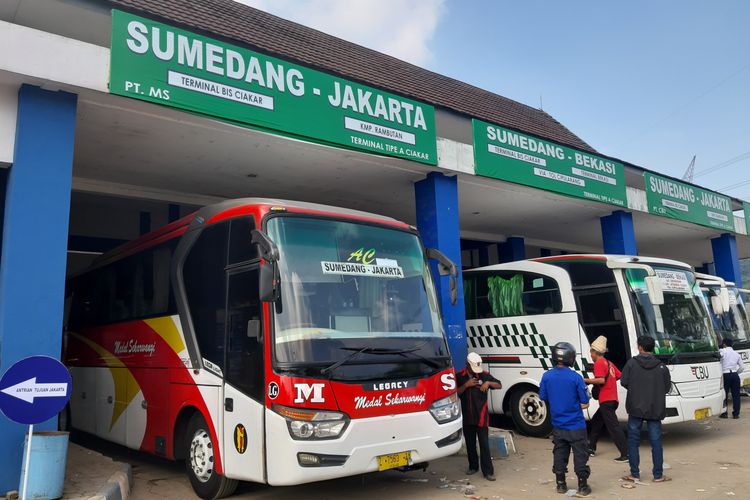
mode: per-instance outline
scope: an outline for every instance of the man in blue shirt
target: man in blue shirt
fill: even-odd
[[[540,385],[540,397],[546,404],[551,414],[553,429],[553,471],[556,475],[557,493],[567,493],[566,475],[570,452],[573,450],[574,470],[578,478],[578,495],[587,497],[592,491],[586,482],[591,472],[587,464],[589,456],[586,424],[582,409],[588,408],[589,398],[582,376],[570,368],[575,364],[576,352],[574,346],[566,342],[559,342],[552,348],[552,360],[556,367],[544,373]]]

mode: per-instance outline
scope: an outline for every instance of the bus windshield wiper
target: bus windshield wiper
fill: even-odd
[[[357,349],[350,354],[338,361],[322,369],[320,373],[325,374],[331,372],[349,361],[358,355],[372,350],[374,348],[370,345],[359,348],[352,348],[342,347],[339,349],[346,350],[350,350]]]

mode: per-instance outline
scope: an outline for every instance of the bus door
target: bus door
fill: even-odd
[[[225,366],[223,435],[224,463],[225,474],[231,478],[265,483],[264,432],[264,393],[263,328],[262,305],[259,299],[259,272],[257,263],[231,268],[227,272]]]
[[[579,313],[580,322],[589,344],[579,346],[584,357],[589,358],[588,351],[591,343],[600,335],[607,337],[607,359],[617,366],[621,371],[630,355],[627,324],[617,285],[613,283],[609,285],[598,285],[575,287],[574,292]]]

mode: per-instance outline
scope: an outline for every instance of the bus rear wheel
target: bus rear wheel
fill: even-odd
[[[185,461],[187,474],[195,492],[200,498],[209,499],[218,499],[231,495],[238,485],[238,481],[226,478],[215,471],[215,452],[218,453],[218,448],[212,438],[204,418],[200,413],[195,413],[191,418],[188,424],[185,436]]]
[[[517,429],[524,435],[535,437],[545,437],[549,435],[552,429],[551,424],[551,417],[546,404],[542,401],[536,388],[528,387],[516,389],[512,394],[510,400],[510,404],[511,416]]]

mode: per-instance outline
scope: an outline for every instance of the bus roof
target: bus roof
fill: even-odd
[[[259,219],[269,212],[274,210],[343,218],[388,225],[404,229],[409,229],[410,225],[392,218],[367,212],[312,203],[268,198],[240,198],[228,200],[205,206],[200,209],[162,227],[123,244],[99,256],[86,271],[121,258],[138,252],[182,235],[193,226],[210,225],[231,218],[246,215],[254,215]]]
[[[567,254],[563,255],[537,258],[531,260],[548,263],[571,261],[589,260],[606,262],[607,261],[612,261],[625,263],[632,262],[637,262],[645,264],[658,264],[688,269],[692,271],[692,267],[686,263],[674,260],[654,257],[610,254]]]

